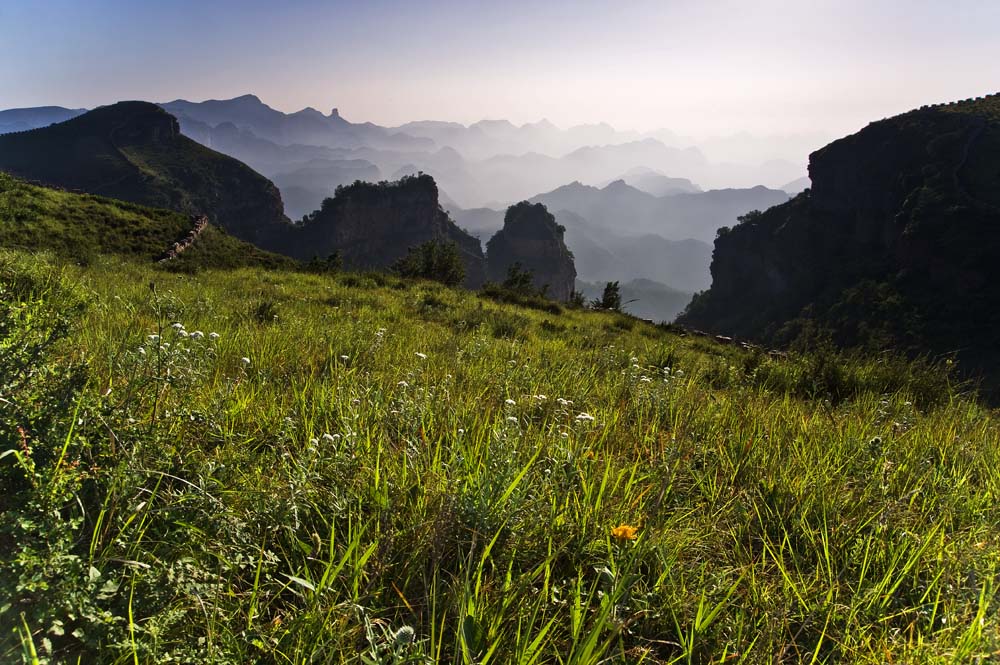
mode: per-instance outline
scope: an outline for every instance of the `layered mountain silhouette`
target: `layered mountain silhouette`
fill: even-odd
[[[39,107],[4,110],[0,111],[0,134],[26,131],[65,121],[86,112],[86,109],[72,109],[56,106]]]
[[[779,342],[825,338],[846,346],[888,347],[957,354],[968,368],[986,368],[1000,359],[1000,187],[1000,95],[923,108],[875,123],[810,155],[811,188],[785,204],[749,216],[733,228],[721,233],[715,243],[711,289],[694,300],[681,320],[685,323],[717,332]]]
[[[393,149],[425,149],[433,147],[433,142],[427,139],[414,137],[369,123],[352,123],[342,118],[336,108],[326,115],[315,109],[307,108],[288,114],[271,108],[254,95],[250,94],[228,100],[211,100],[200,102],[177,100],[160,104],[166,110],[177,117],[185,133],[195,137],[205,130],[228,122],[239,129],[248,130],[255,136],[281,145],[301,144],[332,147],[355,147],[364,146]]]
[[[339,252],[348,267],[359,269],[386,269],[412,247],[433,239],[456,242],[466,266],[466,285],[475,289],[485,281],[485,262],[480,241],[460,230],[439,206],[437,187],[432,177],[424,175],[393,182],[359,182],[337,189],[299,224],[291,224],[283,214],[281,197],[274,184],[239,161],[214,151],[180,134],[178,121],[157,105],[143,102],[123,102],[91,111],[63,123],[22,133],[0,136],[0,171],[50,185],[195,215],[205,214],[226,231],[257,246],[305,261]],[[325,178],[333,168],[347,171],[343,179],[377,175],[367,163],[315,160],[299,178]]]
[[[575,182],[529,199],[543,203],[551,210],[566,210],[581,216],[596,225],[611,231],[658,234],[669,239],[695,239],[712,243],[719,228],[735,223],[738,216],[755,209],[763,209],[788,200],[787,193],[760,186],[748,189],[732,189],[685,193],[656,197],[618,180],[601,189]]]
[[[669,177],[657,170],[642,166],[633,168],[620,176],[603,183],[600,187],[605,187],[615,181],[622,181],[634,188],[657,197],[666,196],[681,193],[690,193],[701,192],[702,188],[686,178]]]
[[[691,294],[709,287],[711,280],[709,269],[712,251],[711,244],[719,228],[734,224],[740,215],[789,200],[784,192],[760,187],[744,190],[696,191],[657,197],[618,180],[600,188],[575,182],[534,197],[529,201],[544,204],[566,230],[565,242],[574,255],[579,280],[591,282],[647,280],[642,287],[648,294],[650,282],[658,282],[667,292]],[[455,206],[448,208],[458,225],[485,241],[503,225],[504,211],[491,208],[463,209]],[[676,298],[668,294],[655,300],[669,305],[659,310],[649,308],[650,297],[643,305],[643,317],[669,321],[684,306],[676,307]]]
[[[211,150],[181,134],[176,120],[156,105],[144,102],[121,102],[85,113],[62,123],[22,133],[0,136],[0,170],[34,181],[156,207],[167,208],[192,214],[207,214],[212,221],[233,235],[263,247],[268,247],[272,236],[279,234],[287,224],[279,191],[270,181],[235,159]]]

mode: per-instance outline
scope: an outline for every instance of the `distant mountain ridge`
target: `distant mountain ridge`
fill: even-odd
[[[788,194],[760,186],[746,189],[711,190],[700,192],[683,192],[658,198],[618,180],[602,188],[588,186],[576,181],[535,197],[529,200],[545,203],[549,209],[570,211],[605,229],[632,234],[653,233],[669,239],[679,240],[690,238],[712,243],[719,228],[735,223],[738,216],[755,209],[764,209],[788,200]]]
[[[428,173],[464,208],[488,207],[501,208],[576,180],[604,184],[620,178],[657,196],[689,189],[701,187],[779,185],[802,176],[805,167],[764,154],[748,162],[711,161],[690,140],[663,129],[651,132],[618,131],[605,122],[562,129],[545,120],[518,126],[506,120],[484,120],[467,126],[458,123],[430,121],[385,127],[368,122],[349,122],[335,108],[327,114],[309,107],[289,114],[270,107],[253,94],[233,98],[195,102],[179,99],[159,104],[177,118],[183,134],[213,149],[238,159],[269,178],[295,173],[313,160],[368,161],[382,176],[393,179],[418,172]],[[310,204],[320,201],[345,181],[334,178],[320,188],[283,177],[281,186],[294,204],[291,216],[298,218]],[[734,137],[744,152],[749,137]],[[18,113],[43,113],[45,109],[21,109]],[[50,124],[37,117],[32,126]],[[728,145],[721,138],[712,145]],[[16,129],[26,129],[30,125],[18,124]],[[750,143],[767,147],[767,142]]]
[[[72,109],[56,106],[1,110],[0,115],[0,135],[10,133],[25,131],[47,126],[51,124],[63,122],[86,112],[86,109]]]
[[[336,108],[326,115],[310,107],[290,114],[276,110],[265,104],[256,95],[248,94],[233,99],[196,102],[177,100],[158,104],[177,117],[184,131],[193,135],[225,123],[230,123],[240,129],[247,129],[257,137],[283,145],[301,144],[331,147],[357,147],[364,146],[393,149],[431,149],[434,145],[432,141],[410,136],[368,123],[355,124],[343,119]]]

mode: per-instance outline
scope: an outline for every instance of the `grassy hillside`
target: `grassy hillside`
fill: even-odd
[[[288,228],[280,195],[273,183],[235,159],[214,151],[180,134],[177,121],[158,106],[144,102],[120,102],[85,113],[65,122],[30,131],[0,136],[0,170],[31,180],[156,207],[209,216],[210,220],[239,238],[262,245]]]
[[[100,253],[124,255],[151,262],[159,259],[172,244],[185,236],[192,228],[192,216],[162,209],[149,208],[108,198],[64,191],[33,185],[0,172],[0,247],[34,250],[47,250],[64,257],[87,262]],[[207,267],[230,268],[255,265],[267,267],[293,267],[295,262],[284,257],[267,253],[210,226],[192,247],[163,267],[174,270],[193,270]]]
[[[0,270],[0,660],[78,662],[505,662],[534,663],[987,662],[999,649],[996,594],[1000,549],[998,419],[951,386],[947,368],[821,355],[777,358],[600,312],[522,310],[430,284],[352,274],[323,276],[250,270],[171,275],[110,256],[83,268],[3,251]]]

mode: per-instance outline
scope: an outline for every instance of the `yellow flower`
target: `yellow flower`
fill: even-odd
[[[639,527],[627,525],[621,525],[612,528],[611,533],[612,537],[620,541],[629,540],[636,540]]]

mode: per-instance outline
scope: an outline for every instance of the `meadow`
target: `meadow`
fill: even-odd
[[[352,273],[325,275],[250,269],[173,273],[122,258],[96,256],[80,267],[45,254],[4,251],[0,255],[0,656],[3,662],[267,663],[920,663],[995,662],[1000,655],[997,584],[1000,555],[998,420],[944,360],[909,362],[891,356],[771,355],[607,312],[511,304],[427,282]]]

